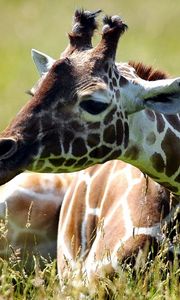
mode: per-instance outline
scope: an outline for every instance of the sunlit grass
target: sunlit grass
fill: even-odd
[[[126,264],[120,265],[118,270],[113,279],[108,277],[108,276],[100,278],[96,283],[88,281],[86,275],[76,271],[69,272],[67,278],[59,280],[56,270],[56,261],[49,262],[44,260],[45,265],[44,269],[41,269],[38,262],[38,258],[34,257],[35,266],[33,270],[29,275],[23,267],[23,265],[13,260],[6,261],[0,260],[0,295],[1,299],[36,299],[40,300],[51,299],[107,299],[108,295],[112,299],[135,299],[139,300],[144,299],[152,299],[157,300],[161,299],[170,300],[178,300],[180,296],[180,285],[179,281],[180,277],[180,271],[177,259],[173,263],[163,260],[161,250],[154,260],[147,263],[142,259],[134,266]]]
[[[125,262],[120,262],[116,273],[108,275],[102,272],[96,274],[89,280],[82,268],[83,264],[82,260],[77,260],[77,264],[75,269],[71,269],[71,265],[67,260],[67,265],[65,270],[58,278],[57,271],[56,260],[42,258],[39,254],[31,256],[27,264],[26,257],[20,258],[21,249],[13,249],[7,239],[7,247],[11,249],[11,254],[4,260],[0,257],[0,299],[35,299],[39,300],[52,299],[103,299],[152,300],[176,300],[180,299],[180,262],[176,251],[178,251],[180,242],[179,227],[178,222],[170,229],[169,234],[176,231],[176,235],[173,240],[175,248],[175,253],[174,260],[170,260],[168,255],[169,245],[169,241],[168,236],[161,245],[156,255],[155,254],[153,246],[149,249],[148,245],[135,256]],[[7,220],[1,221],[0,232],[0,244],[7,236]],[[162,228],[163,232],[167,232],[167,228],[165,224]],[[111,260],[109,255],[109,261]]]

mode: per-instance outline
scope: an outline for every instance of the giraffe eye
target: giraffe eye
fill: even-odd
[[[84,110],[91,114],[95,115],[99,114],[105,110],[109,106],[107,105],[109,104],[98,101],[92,100],[85,100],[80,103],[80,107]]]

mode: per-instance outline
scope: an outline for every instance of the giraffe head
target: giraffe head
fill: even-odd
[[[129,136],[128,115],[145,108],[145,106],[165,112],[175,112],[180,109],[178,97],[180,93],[179,79],[163,81],[156,84],[152,84],[135,76],[135,78],[123,77],[115,61],[116,50],[120,36],[124,33],[127,27],[118,16],[105,17],[101,40],[97,46],[92,48],[91,39],[94,31],[97,27],[96,16],[100,11],[93,13],[86,11],[76,11],[72,31],[69,35],[70,44],[62,54],[60,59],[56,60],[33,49],[32,55],[41,77],[36,87],[31,91],[32,99],[25,105],[5,131],[0,135],[0,184],[4,183],[25,169],[29,169],[39,172],[70,172],[80,170],[96,163],[100,163],[120,157],[123,151],[127,148]],[[164,104],[156,99],[161,94],[166,95]]]

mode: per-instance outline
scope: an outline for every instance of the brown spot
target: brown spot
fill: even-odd
[[[157,187],[155,182],[149,178],[142,178],[140,183],[136,185],[136,187],[131,189],[128,195],[128,206],[131,214],[131,218],[134,227],[150,227],[159,222],[162,217],[163,219],[164,214],[168,214],[169,210],[169,195],[164,188]],[[139,172],[139,177],[141,175]]]
[[[121,76],[119,82],[120,87],[122,87],[128,83],[128,80],[123,76]]]
[[[157,131],[160,133],[164,131],[165,126],[165,122],[161,115],[162,114],[156,114],[157,126]]]
[[[180,139],[169,129],[168,129],[164,138],[161,145],[163,150],[164,150],[166,157],[166,175],[170,177],[171,176],[176,172],[180,164],[180,156],[179,152],[180,146]]]
[[[105,142],[113,144],[116,140],[116,137],[114,125],[111,125],[104,130],[103,139]]]
[[[83,221],[83,220],[85,213],[85,201],[84,201],[87,190],[87,186],[85,182],[84,181],[80,182],[78,186],[77,185],[75,190],[74,188],[74,184],[71,190],[68,194],[66,201],[69,205],[66,210],[69,211],[68,207],[71,207],[71,212],[70,217],[68,217],[64,235],[66,245],[73,253],[74,258],[75,258],[82,244],[81,235],[81,228]],[[73,198],[72,196],[73,193]]]
[[[177,115],[166,115],[164,116],[165,118],[172,127],[179,132],[180,132],[180,123],[179,119]]]
[[[72,166],[75,162],[76,164],[76,160],[74,159],[70,159],[66,160],[66,162],[64,164],[64,166]]]
[[[128,123],[125,123],[124,126],[125,127],[124,134],[124,147],[127,148],[129,140],[129,128]]]
[[[116,131],[117,141],[117,145],[121,145],[123,140],[123,124],[121,120],[122,119],[118,119],[116,123]]]
[[[114,117],[114,115],[117,109],[117,107],[114,108],[108,113],[104,119],[104,124],[106,125],[112,122]]]
[[[156,152],[151,156],[150,160],[152,163],[152,165],[155,170],[159,172],[163,172],[165,167],[165,165],[162,157],[161,154],[160,154]]]
[[[108,72],[109,64],[107,62],[104,66],[104,70],[106,74]]]
[[[43,170],[43,172],[52,173],[52,170],[54,170],[50,167],[45,167]]]
[[[76,157],[80,157],[86,154],[87,153],[87,149],[84,141],[82,138],[77,138],[73,141],[72,146],[72,154]]]
[[[91,184],[89,191],[89,206],[92,208],[98,208],[101,206],[101,202],[103,198],[105,189],[109,180],[109,175],[110,177],[112,167],[111,163],[107,163],[103,165],[98,165],[94,166],[86,171],[91,177],[92,179],[90,184]],[[95,174],[97,173],[98,175]]]
[[[53,159],[49,159],[49,162],[56,167],[59,166],[63,165],[64,161],[65,163],[65,158],[56,158],[58,159],[55,158]]]
[[[114,93],[116,94],[116,98],[120,98],[120,91],[118,90]]]
[[[117,87],[117,82],[115,78],[113,78],[112,81],[114,87]]]
[[[147,116],[150,121],[155,121],[155,113],[152,111],[148,109],[145,110]]]
[[[112,78],[112,71],[110,67],[109,70],[109,78]]]
[[[155,136],[154,132],[151,132],[151,134],[150,132],[146,138],[146,141],[148,145],[153,145],[154,144],[156,140],[156,136]]]
[[[101,123],[100,122],[97,122],[93,123],[89,123],[88,125],[88,129],[99,129],[101,125]]]
[[[114,74],[117,80],[119,79],[119,73],[116,71],[114,71]]]
[[[79,167],[84,166],[84,165],[87,161],[87,158],[85,157],[83,158],[76,162],[77,163],[73,166],[75,167]]]
[[[152,237],[151,237],[148,235],[143,234],[141,235],[137,235],[129,238],[123,245],[119,250],[117,254],[118,255],[118,259],[122,261],[127,261],[127,259],[132,259],[131,264],[134,256],[138,255],[140,249],[145,249],[148,253],[148,250],[151,245],[152,248]]]
[[[41,119],[36,118],[34,122],[33,118],[32,120],[29,120],[28,125],[28,131],[32,134],[33,132],[34,137],[36,134],[37,136],[39,132],[41,127]],[[48,130],[49,127],[50,129],[51,123],[51,122],[48,124],[49,126],[45,128],[44,123],[43,121],[43,130]]]
[[[87,140],[88,147],[89,145],[91,148],[97,146],[100,142],[100,136],[97,134],[89,134]]]
[[[92,160],[88,160],[87,163],[85,163],[83,167],[89,167],[93,165],[94,163],[94,161]]]
[[[180,183],[180,173],[175,179],[176,182]]]
[[[102,146],[96,148],[89,153],[89,156],[95,158],[102,158],[106,156],[111,150],[112,152],[112,149],[106,146],[102,145]]]
[[[113,151],[108,157],[107,156],[104,162],[107,161],[113,160],[114,159],[118,159],[121,155],[122,152],[121,149]]]
[[[102,255],[103,249],[115,250],[114,249],[114,248],[121,239],[123,239],[123,238],[125,234],[125,226],[123,217],[123,210],[121,205],[119,205],[116,209],[116,214],[110,214],[110,210],[109,213],[110,218],[108,220],[108,224],[103,227],[103,235],[101,238],[99,250],[99,254]],[[108,212],[106,213],[106,209],[108,210],[108,206],[109,207],[111,207],[110,203],[109,203],[107,208],[103,207],[102,214],[102,215],[108,215]],[[101,242],[106,244],[106,248],[104,247],[102,248]],[[112,199],[110,195],[108,195],[109,201],[105,201],[106,203],[111,201],[109,200]],[[118,223],[117,221],[118,218]],[[109,225],[110,223],[110,227]]]
[[[125,153],[125,157],[131,160],[137,160],[139,156],[139,151],[140,151],[138,147],[134,145],[135,146],[131,146]]]
[[[108,77],[104,75],[103,78],[104,81],[107,85],[109,81],[109,78]]]
[[[120,116],[123,120],[124,117],[122,111],[120,111]],[[126,112],[125,114],[126,119],[127,117]]]
[[[45,160],[43,159],[41,159],[36,162],[35,163],[36,167],[35,170],[38,171],[42,169],[43,169],[44,163],[45,165]],[[34,169],[34,165],[32,163],[32,168],[30,169]]]
[[[69,187],[69,190],[66,196],[67,196],[66,199],[66,201],[64,201],[64,205],[65,211],[64,209],[62,216],[61,214],[62,220],[61,219],[62,223],[63,224],[64,224],[66,217],[68,213],[68,209],[70,206],[70,202],[72,201],[75,190],[75,188],[77,185],[78,180],[78,176],[77,176],[73,178],[71,183]],[[64,175],[63,173],[62,175]]]
[[[96,234],[98,222],[98,217],[94,215],[90,215],[92,214],[88,215],[86,227],[86,238],[87,248],[88,250],[92,248],[91,247],[93,243],[95,238],[96,238]]]
[[[44,113],[42,118],[41,120],[41,124],[43,128],[42,131],[44,131],[48,130],[48,129],[53,127],[53,121],[52,116],[49,111],[45,113]],[[35,124],[32,125],[36,128]],[[33,132],[34,134],[34,130],[33,128]]]
[[[42,158],[46,158],[50,156],[52,154],[56,155],[54,156],[59,156],[61,153],[61,144],[59,142],[59,135],[58,133],[53,131],[50,131],[45,134],[44,135],[40,143],[44,148],[42,153],[41,156]],[[52,141],[56,141],[56,143],[52,143]]]
[[[111,90],[113,91],[114,88],[111,80],[109,84]]]
[[[76,133],[77,131],[80,132],[84,131],[84,125],[83,125],[76,121],[71,121],[71,123],[68,123],[68,127],[75,131]]]

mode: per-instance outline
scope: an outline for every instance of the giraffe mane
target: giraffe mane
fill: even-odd
[[[139,62],[129,61],[129,65],[133,67],[136,71],[137,75],[141,78],[145,80],[152,81],[163,79],[167,79],[169,77],[167,73],[163,71],[156,69],[155,69],[151,66],[144,65],[143,63]]]

